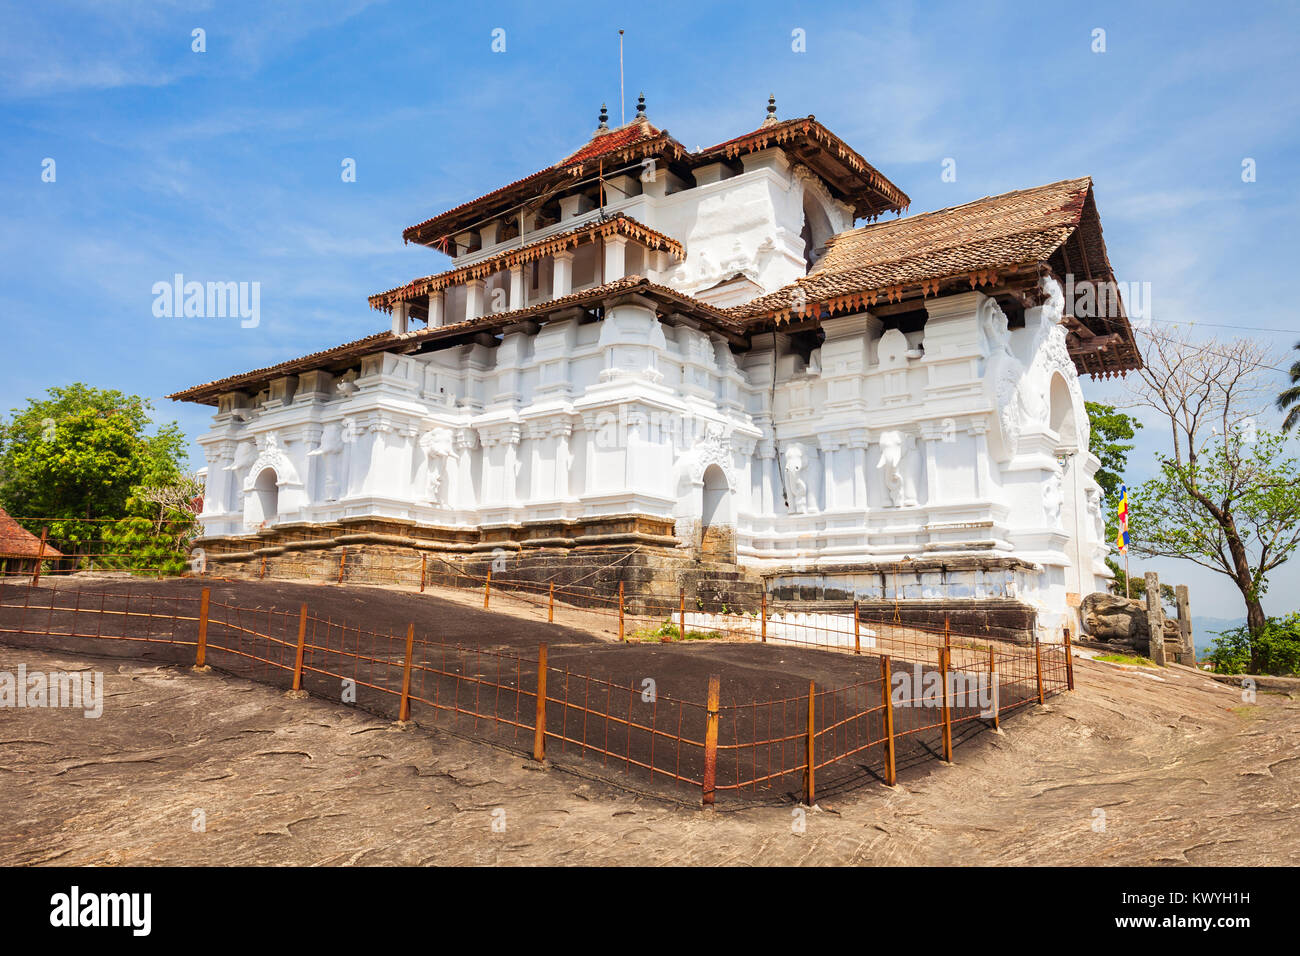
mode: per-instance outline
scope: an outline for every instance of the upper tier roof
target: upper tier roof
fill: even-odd
[[[857,218],[874,218],[888,211],[900,212],[910,204],[908,196],[812,116],[762,124],[758,129],[692,153],[666,132],[642,118],[612,130],[599,130],[585,145],[553,165],[404,230],[404,241],[426,244],[445,252],[452,236],[489,219],[504,214],[529,201],[552,196],[576,181],[637,163],[647,157],[657,158],[687,174],[694,168],[720,161],[732,161],[745,154],[768,148],[781,148],[820,176],[836,198],[851,205]]]
[[[751,326],[871,308],[880,300],[895,302],[965,287],[984,287],[991,292],[1014,275],[1034,277],[1045,268],[1081,280],[1114,283],[1096,209],[1091,178],[1084,177],[980,199],[957,207],[877,223],[838,234],[828,241],[826,252],[813,271],[782,288],[725,311]],[[1078,317],[1071,328],[1073,350],[1079,371],[1103,376],[1142,367],[1129,323],[1122,312],[1116,316]]]

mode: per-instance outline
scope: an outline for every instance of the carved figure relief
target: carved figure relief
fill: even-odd
[[[893,507],[910,507],[918,504],[916,486],[911,459],[915,457],[915,437],[893,429],[880,435],[880,456],[877,467],[883,474],[887,494]]]
[[[449,462],[455,455],[454,434],[450,428],[440,427],[425,432],[420,438],[419,445],[427,460],[427,476],[426,491],[429,502],[440,505],[446,505]]]
[[[786,480],[786,489],[790,511],[797,514],[814,513],[816,509],[810,505],[807,482],[804,477],[808,462],[808,452],[802,443],[795,442],[788,445],[785,451],[783,463]]]

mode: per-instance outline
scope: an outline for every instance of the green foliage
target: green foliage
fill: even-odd
[[[149,490],[184,487],[185,439],[175,422],[160,426],[150,435],[152,405],[140,397],[78,383],[49,389],[45,399],[30,399],[25,409],[15,409],[11,419],[0,423],[0,505],[35,534],[47,524],[52,545],[68,555],[140,548],[142,562],[152,554],[156,565],[162,559],[158,550],[164,543],[189,540],[181,526],[194,523],[193,515],[175,514],[176,508],[155,507]],[[185,562],[172,543],[167,566]],[[146,534],[136,521],[153,518],[154,530]]]
[[[1280,393],[1276,401],[1277,409],[1284,411],[1289,409],[1283,424],[1283,432],[1289,431],[1300,423],[1300,358],[1289,368],[1289,378],[1291,385]],[[1300,343],[1296,343],[1295,349],[1300,352]]]
[[[1134,655],[1114,654],[1109,654],[1105,655],[1099,655],[1095,659],[1100,661],[1133,666],[1150,667],[1154,668],[1156,666],[1154,662],[1148,658]]]
[[[1248,628],[1243,626],[1220,632],[1205,659],[1212,663],[1217,672],[1228,674],[1253,673],[1275,675],[1300,675],[1300,613],[1292,613],[1284,617],[1267,617],[1263,630],[1253,639]]]
[[[1286,561],[1300,544],[1300,462],[1285,455],[1283,436],[1259,430],[1252,435],[1222,436],[1183,466],[1172,459],[1161,459],[1161,474],[1130,491],[1130,511],[1134,520],[1133,550],[1144,555],[1183,558],[1232,577],[1248,600],[1257,601],[1266,590],[1269,572]],[[1243,550],[1239,556],[1232,553],[1237,545]]]
[[[1117,596],[1125,596],[1144,601],[1146,593],[1146,583],[1144,573],[1140,570],[1135,570],[1130,580],[1120,563],[1108,556],[1106,563],[1114,575],[1110,589],[1111,593]],[[1176,607],[1176,592],[1173,585],[1160,583],[1161,604],[1171,608]],[[1126,581],[1128,589],[1126,593]]]
[[[1112,505],[1112,513],[1126,467],[1128,453],[1135,445],[1124,443],[1135,437],[1135,431],[1143,426],[1132,416],[1117,411],[1115,407],[1095,402],[1084,402],[1090,425],[1089,450],[1100,460],[1101,465],[1094,477],[1103,490],[1106,502]]]
[[[673,640],[682,640],[679,627],[669,619],[657,628],[653,629],[638,630],[630,636],[634,640],[657,641],[664,637],[668,637]],[[697,640],[720,639],[723,635],[717,632],[704,632],[687,630],[684,640]]]

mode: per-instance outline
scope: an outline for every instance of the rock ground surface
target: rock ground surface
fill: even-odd
[[[66,710],[0,709],[0,863],[9,865],[294,864],[304,865],[493,864],[1091,864],[1295,865],[1300,862],[1300,704],[1292,697],[1261,693],[1254,704],[1243,703],[1241,691],[1179,666],[1155,672],[1078,659],[1076,691],[1006,719],[1002,736],[988,734],[957,752],[954,766],[931,763],[894,790],[872,784],[805,813],[792,805],[704,811],[631,794],[557,770],[533,770],[517,755],[436,731],[395,728],[385,719],[317,699],[290,701],[273,688],[219,673],[197,674],[183,667],[0,646],[0,670],[100,670],[105,674],[105,720]]]

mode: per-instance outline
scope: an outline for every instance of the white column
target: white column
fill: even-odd
[[[466,310],[465,317],[467,321],[479,318],[483,316],[485,280],[480,278],[469,280],[466,284]]]
[[[523,265],[516,264],[509,269],[510,278],[509,283],[509,295],[507,309],[511,311],[525,307],[524,296]]]
[[[445,294],[441,289],[428,295],[428,327],[433,328],[442,326],[445,322],[444,308],[445,304]]]
[[[603,240],[604,250],[604,266],[603,281],[607,283],[624,277],[626,273],[626,249],[627,237],[618,235],[608,236]]]
[[[572,290],[572,275],[573,253],[566,251],[556,253],[552,258],[554,267],[552,290],[552,298],[560,298],[569,294]]]
[[[392,314],[392,324],[391,329],[393,334],[399,335],[407,332],[408,328],[409,304],[405,301],[394,303]]]

